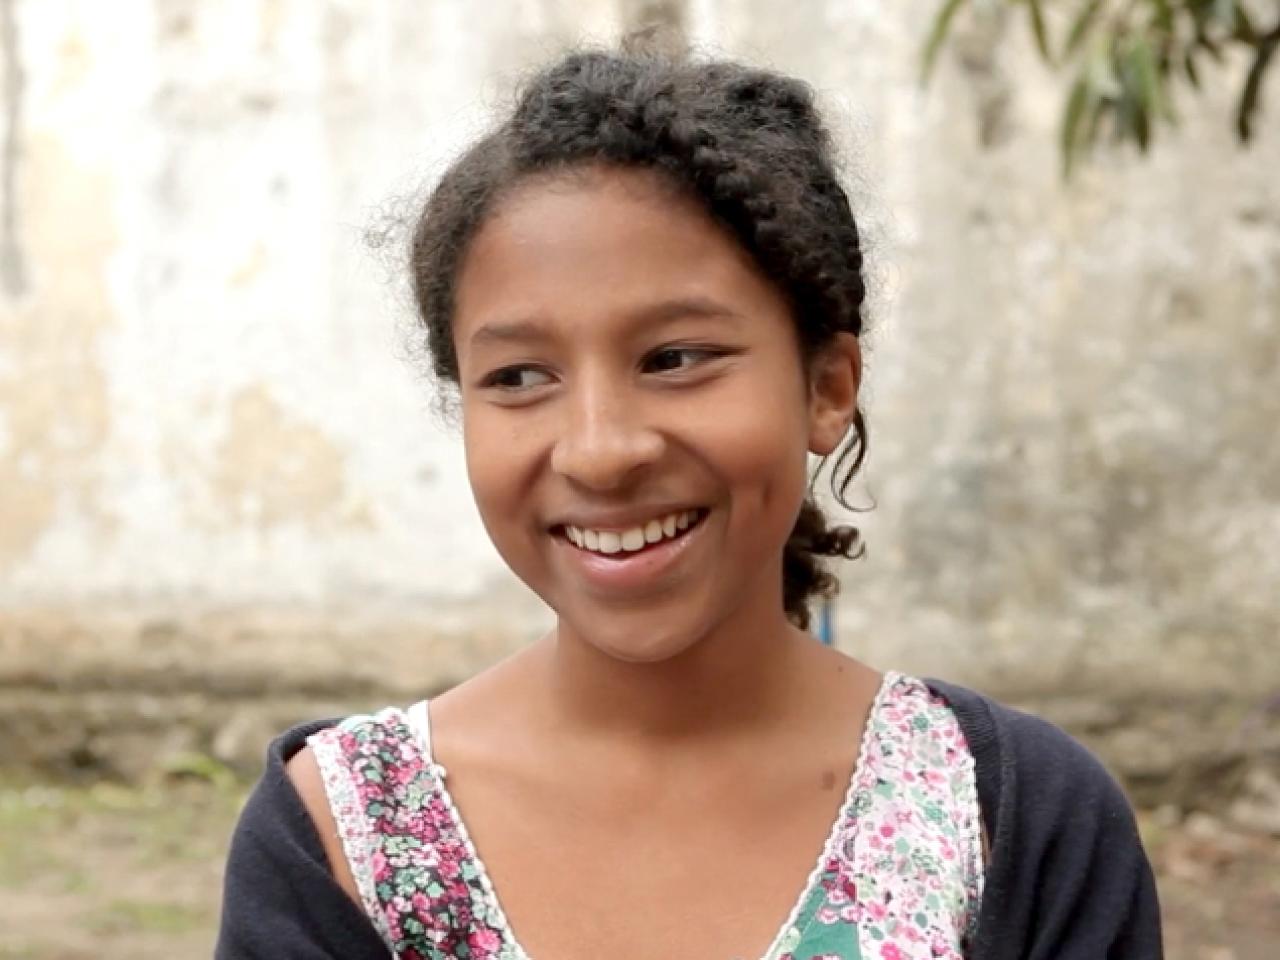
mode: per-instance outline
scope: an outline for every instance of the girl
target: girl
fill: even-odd
[[[533,77],[510,117],[457,160],[427,201],[412,238],[411,275],[436,374],[459,396],[468,473],[485,527],[507,564],[556,611],[555,630],[529,648],[430,702],[295,728],[278,739],[237,829],[228,864],[219,958],[454,958],[535,960],[833,960],[1159,958],[1162,948],[1151,872],[1122,793],[1091,756],[1055,728],[956,686],[875,670],[810,639],[808,600],[835,587],[819,558],[856,555],[857,532],[829,526],[806,493],[807,457],[837,455],[832,484],[839,498],[867,448],[858,402],[863,283],[858,231],[809,89],[791,78],[739,65],[634,54],[574,53]]]

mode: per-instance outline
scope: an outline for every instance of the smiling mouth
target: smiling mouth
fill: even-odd
[[[651,520],[647,523],[623,530],[595,530],[560,524],[551,532],[576,548],[592,555],[613,560],[623,560],[659,546],[679,540],[700,525],[710,511],[706,507],[681,511]]]

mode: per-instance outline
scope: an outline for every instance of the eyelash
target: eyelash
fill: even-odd
[[[718,348],[704,347],[689,345],[671,345],[658,348],[645,358],[644,364],[650,364],[655,358],[665,354],[691,354],[700,357],[692,366],[728,355],[728,351]]]
[[[644,358],[641,365],[642,369],[650,365],[654,359],[665,354],[675,354],[694,355],[700,358],[693,363],[666,370],[656,371],[660,373],[679,373],[693,366],[730,355],[731,351],[721,348],[704,347],[684,345],[672,345],[661,347],[653,351]],[[522,392],[532,389],[536,386],[521,386],[501,383],[504,378],[528,371],[543,373],[543,369],[531,364],[516,364],[493,371],[482,380],[480,385],[485,388],[491,388],[509,392]]]
[[[507,384],[501,383],[502,379],[514,374],[519,374],[526,371],[542,372],[537,367],[530,365],[512,365],[494,371],[484,377],[479,384],[484,388],[492,388],[510,392],[517,392],[530,389],[532,387]]]

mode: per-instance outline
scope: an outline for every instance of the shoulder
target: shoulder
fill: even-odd
[[[241,813],[233,843],[260,848],[270,845],[286,845],[296,854],[324,862],[316,855],[328,852],[326,838],[332,826],[332,818],[325,819],[324,789],[309,739],[336,729],[339,720],[329,719],[301,723],[280,734],[268,745],[263,772],[250,794]]]
[[[994,814],[1016,799],[1020,806],[1029,806],[1047,816],[1056,807],[1078,807],[1084,798],[1112,813],[1130,810],[1124,791],[1095,754],[1063,730],[1041,717],[1007,706],[971,689],[929,678],[926,685],[949,705],[966,737],[976,765],[979,791],[984,806]]]
[[[276,955],[287,946],[292,950],[300,944],[331,947],[334,955],[351,957],[386,956],[379,936],[336,875],[334,864],[341,862],[327,838],[332,820],[325,821],[321,796],[308,781],[307,738],[334,727],[335,720],[319,720],[297,725],[273,740],[268,749],[265,769],[246,801],[231,839],[224,875],[223,906],[216,956],[222,959]]]
[[[415,731],[406,711],[393,706],[371,714],[357,714],[307,732],[299,745],[294,730],[284,736],[279,755],[284,772],[318,831],[334,876],[353,899],[360,903],[360,894],[350,865],[354,835],[362,829],[361,822],[370,804],[387,801],[405,778],[402,772],[419,768],[422,762]]]
[[[330,806],[321,770],[314,751],[309,744],[305,744],[285,762],[284,771],[300,799],[318,835],[326,860],[335,880],[354,903],[361,903],[360,895],[343,848],[337,824]]]
[[[1131,806],[1119,783],[1085,746],[1048,721],[1004,705],[969,689],[930,679],[927,685],[952,708],[974,755],[982,815],[992,843],[976,946],[981,955],[995,957],[1049,956],[1069,960],[1119,955],[1136,960],[1161,957],[1160,917],[1154,879]]]
[[[885,677],[869,715],[871,733],[877,738],[888,742],[894,754],[900,754],[903,763],[909,755],[911,763],[934,772],[946,772],[951,776],[967,772],[971,778],[974,760],[966,739],[966,732],[956,710],[924,681],[906,674],[890,672]]]
[[[243,830],[277,835],[286,830],[313,852],[318,847],[327,870],[355,903],[362,902],[349,860],[350,824],[348,820],[359,815],[365,795],[396,781],[392,771],[411,760],[402,744],[414,736],[404,711],[392,706],[373,713],[299,724],[281,734],[268,746],[265,770],[241,817]]]

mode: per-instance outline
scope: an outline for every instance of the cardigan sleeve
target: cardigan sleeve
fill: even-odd
[[[991,848],[972,957],[980,960],[1159,960],[1163,956],[1160,915],[1154,877],[1125,794],[1095,756],[1061,730],[1042,719],[1005,707],[964,689],[931,681],[930,685],[951,703],[974,751],[981,806]]]
[[[392,954],[365,915],[333,878],[318,832],[285,771],[284,761],[304,743],[306,736],[328,724],[312,723],[289,731],[270,745],[266,770],[250,795],[233,833],[224,878],[222,913],[214,960],[386,960]]]

